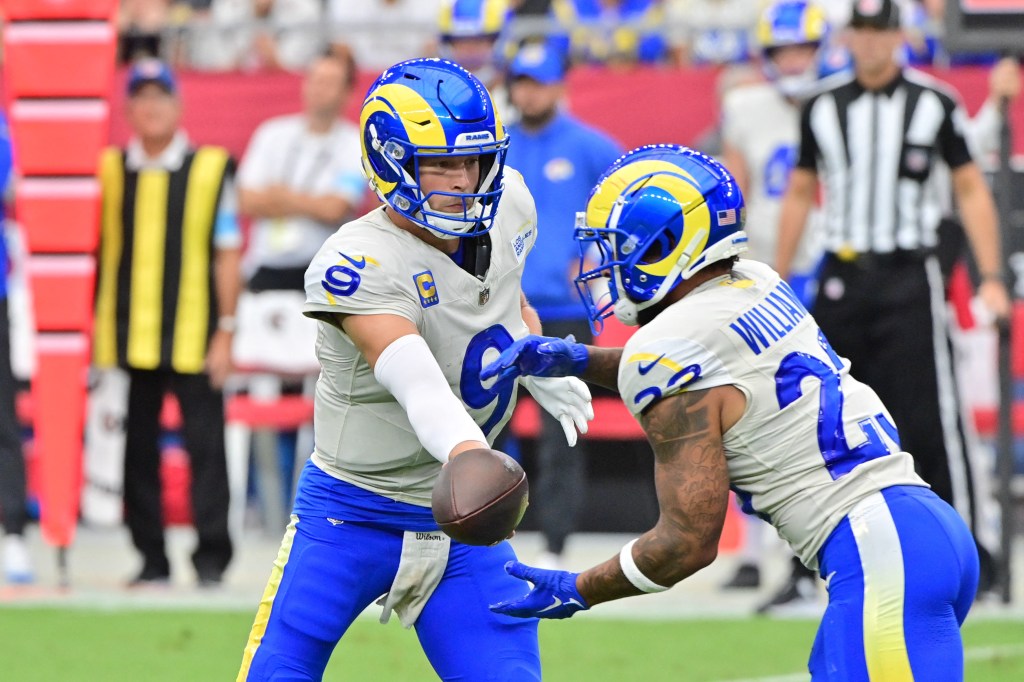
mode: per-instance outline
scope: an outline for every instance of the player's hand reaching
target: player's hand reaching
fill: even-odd
[[[522,383],[541,407],[558,420],[563,429],[568,444],[571,448],[577,441],[577,428],[581,434],[587,434],[589,421],[594,418],[590,390],[584,382],[574,377],[537,377],[527,376],[522,379]]]
[[[515,577],[533,584],[531,591],[522,597],[493,604],[489,608],[494,612],[515,617],[528,618],[533,617],[555,619],[569,618],[578,611],[590,609],[588,605],[577,589],[576,584],[577,573],[535,568],[515,561],[505,563],[505,571]]]
[[[497,377],[497,384],[503,384],[520,376],[555,377],[578,376],[586,369],[589,353],[586,345],[577,343],[572,335],[564,339],[530,334],[517,340],[502,352],[497,359],[482,369],[480,376],[481,381]]]

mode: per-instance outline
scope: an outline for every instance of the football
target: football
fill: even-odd
[[[487,546],[497,544],[511,535],[521,520],[528,505],[528,482],[524,470],[513,458],[499,451],[488,449],[473,449],[460,453],[444,466],[432,490],[432,509],[434,518],[443,532],[455,540],[464,544]]]

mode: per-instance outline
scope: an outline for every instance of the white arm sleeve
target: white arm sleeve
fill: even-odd
[[[443,463],[448,461],[452,449],[461,442],[468,441],[488,442],[482,431],[453,392],[424,339],[416,333],[400,337],[389,344],[380,355],[374,367],[374,375],[378,382],[392,394],[405,411],[419,441],[430,454]]]

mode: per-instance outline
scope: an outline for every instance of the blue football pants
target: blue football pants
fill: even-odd
[[[367,607],[390,589],[398,567],[403,537],[401,530],[333,519],[321,515],[293,515],[259,608],[238,680],[283,682],[321,680],[334,648],[354,619]],[[469,682],[514,680],[527,682],[541,679],[536,619],[519,619],[492,613],[487,605],[519,596],[527,590],[521,581],[506,574],[502,566],[516,556],[507,541],[493,548],[470,546],[452,541],[446,572],[415,623],[416,634],[429,661],[441,680]],[[387,660],[381,660],[379,679],[389,679]]]
[[[829,601],[814,643],[809,663],[813,682],[901,682],[913,680],[932,682],[960,682],[964,675],[963,645],[959,631],[977,592],[979,568],[977,550],[969,530],[955,510],[926,487],[894,486],[863,500],[835,529],[819,554],[822,577],[827,581]]]

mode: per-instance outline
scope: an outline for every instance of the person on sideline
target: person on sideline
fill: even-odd
[[[960,511],[980,546],[982,592],[995,584],[999,536],[991,475],[978,447],[972,421],[963,414],[955,379],[943,280],[936,250],[949,180],[937,186],[934,175],[939,164],[949,167],[953,191],[966,234],[982,277],[978,296],[995,317],[1008,317],[1010,302],[1004,278],[998,221],[991,192],[971,153],[966,134],[966,116],[957,94],[944,84],[899,63],[894,55],[903,39],[899,6],[894,0],[859,0],[853,7],[848,42],[854,65],[853,74],[809,100],[802,111],[800,150],[782,203],[776,264],[781,275],[787,276],[808,214],[818,197],[819,178],[824,187],[824,257],[813,314],[838,353],[850,359],[859,377],[874,388],[892,413],[906,449],[914,453],[918,472],[939,496]]]
[[[102,155],[100,169],[103,209],[94,333],[94,361],[98,367],[122,366],[129,375],[124,471],[125,520],[144,564],[130,586],[166,584],[171,576],[166,552],[160,488],[159,418],[166,391],[175,393],[182,412],[184,445],[190,456],[192,514],[199,542],[191,557],[200,586],[218,586],[233,554],[228,528],[228,486],[224,436],[224,406],[221,388],[231,369],[231,349],[240,279],[239,267],[241,239],[232,180],[234,164],[226,149],[213,146],[193,147],[179,124],[183,107],[176,79],[166,63],[150,59],[134,63],[127,76],[127,115],[134,135],[125,149],[109,148]]]

